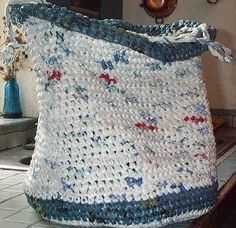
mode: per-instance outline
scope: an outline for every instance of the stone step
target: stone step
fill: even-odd
[[[35,137],[36,132],[36,128],[37,118],[29,118],[9,119],[5,119],[1,117],[0,118],[0,151],[3,150],[19,146],[25,144],[29,138]]]

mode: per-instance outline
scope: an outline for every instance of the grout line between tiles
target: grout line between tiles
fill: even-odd
[[[8,218],[22,211],[27,208],[27,207],[20,210],[16,211],[14,211],[16,212],[8,216],[1,220],[3,221]]]
[[[0,204],[4,203],[10,200],[14,199],[14,198],[24,194],[25,193],[19,193],[19,194],[9,198],[0,202]],[[25,208],[24,207],[24,209],[25,209]]]
[[[22,174],[20,172],[16,174],[13,174],[13,175],[0,179],[0,181],[10,178],[11,178],[20,174]],[[2,170],[5,171],[5,169],[0,169],[1,172]]]
[[[1,191],[3,191],[11,187],[19,185],[23,183],[24,182],[19,182],[21,183],[14,184],[0,190]]]
[[[20,193],[20,195],[17,195],[10,199],[13,200],[19,196],[26,194],[24,193]]]
[[[38,221],[32,224],[31,224],[25,228],[29,228],[33,226],[42,221],[44,220],[42,219]],[[50,228],[50,227],[49,226],[49,228]]]

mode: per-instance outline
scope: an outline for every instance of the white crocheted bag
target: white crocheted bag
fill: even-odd
[[[118,20],[108,20],[100,21],[79,15],[65,9],[42,3],[35,4],[16,1],[11,1],[7,9],[11,22],[23,29],[34,61],[37,75],[37,88],[39,104],[39,117],[35,152],[25,182],[25,192],[29,203],[43,218],[63,224],[92,226],[101,225],[115,227],[157,227],[194,218],[206,213],[215,204],[217,188],[215,157],[215,144],[205,86],[202,76],[201,53],[209,49],[213,55],[226,62],[231,60],[230,51],[214,41],[215,29],[206,25],[191,21],[179,21],[172,24],[148,26],[137,26]],[[17,47],[13,38],[12,43],[8,49]],[[224,51],[224,56],[220,56],[216,50]]]

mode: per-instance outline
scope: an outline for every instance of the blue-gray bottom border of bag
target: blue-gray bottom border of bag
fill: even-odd
[[[26,194],[28,202],[36,211],[40,216],[48,220],[65,224],[76,225],[82,225],[113,226],[117,227],[122,226],[139,227],[137,226],[150,227],[152,223],[155,227],[162,226],[166,224],[184,221],[200,216],[205,213],[215,204],[217,196],[217,190],[218,184],[215,182],[212,186],[204,187],[198,187],[193,189],[187,190],[184,188],[180,189],[180,193],[170,193],[151,199],[140,201],[133,200],[129,202],[125,201],[113,203],[83,204],[84,203],[67,202],[60,199],[48,199],[36,198]]]

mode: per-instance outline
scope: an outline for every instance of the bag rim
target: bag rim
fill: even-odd
[[[230,63],[233,58],[231,50],[219,43],[214,41],[216,34],[216,29],[213,27],[206,24],[190,20],[181,20],[176,22],[163,25],[135,25],[121,20],[107,19],[104,20],[92,19],[72,11],[66,8],[47,3],[37,3],[33,2],[27,3],[19,3],[20,0],[11,0],[7,6],[6,11],[8,22],[10,40],[17,46],[12,33],[11,23],[19,27],[21,27],[31,16],[51,23],[67,30],[80,33],[91,37],[100,40],[107,42],[121,45],[143,54],[147,56],[163,62],[163,64],[172,62],[188,60],[194,57],[200,56],[204,52],[208,50],[220,61]]]
[[[148,38],[143,36],[144,34],[147,36],[165,38],[165,36],[181,29],[186,28],[190,29],[195,28],[196,30],[201,23],[189,20],[183,20],[176,22],[163,25],[135,25],[121,20],[107,19],[103,20],[93,19],[71,11],[66,8],[50,4],[38,3],[39,4],[26,3],[24,4],[9,4],[9,13],[12,23],[20,27],[26,22],[29,17],[35,17],[39,19],[45,20],[65,29],[70,31],[77,32],[87,35],[95,39],[101,39],[108,42],[123,45],[133,50],[146,55],[152,58],[162,61],[163,63],[186,60],[200,55],[204,52],[208,50],[208,46],[197,41],[193,42],[177,41],[179,42],[164,42],[156,41],[152,42]],[[216,36],[216,29],[209,25],[208,32],[212,42]],[[199,38],[203,38],[203,33],[199,30],[197,37]],[[185,33],[187,38],[189,33]]]

